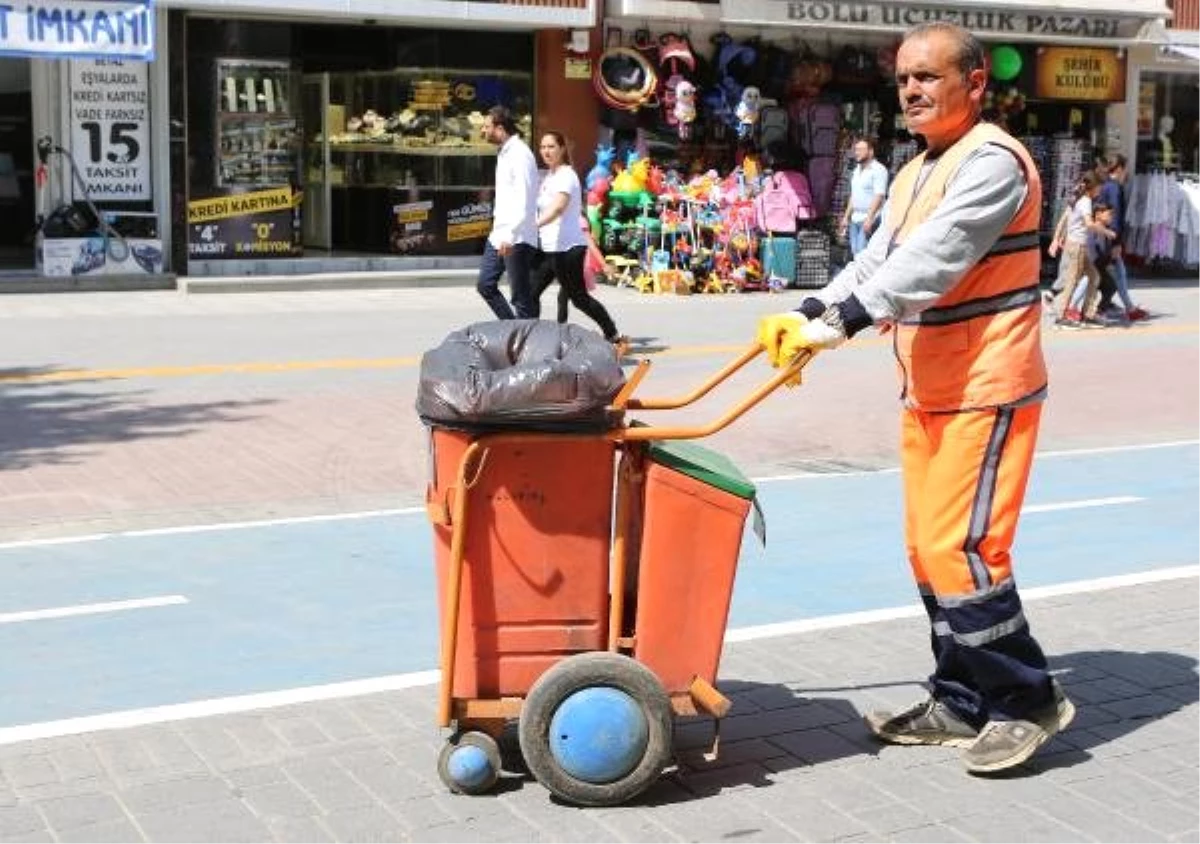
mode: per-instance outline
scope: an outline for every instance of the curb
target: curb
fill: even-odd
[[[477,277],[477,269],[461,269],[390,271],[373,271],[263,276],[191,276],[178,278],[176,287],[181,294],[360,290],[473,286]]]

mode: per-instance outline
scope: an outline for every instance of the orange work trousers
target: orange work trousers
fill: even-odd
[[[905,499],[906,546],[910,565],[930,619],[936,668],[930,679],[934,694],[976,727],[993,719],[1023,718],[1045,706],[1053,697],[1044,654],[1029,632],[1012,573],[1011,550],[1032,465],[1041,413],[1041,402],[1023,406],[947,413],[905,409],[902,419],[901,438]]]

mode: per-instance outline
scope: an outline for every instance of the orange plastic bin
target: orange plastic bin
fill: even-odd
[[[607,646],[609,559],[615,444],[603,436],[519,439],[509,436],[491,440],[466,433],[434,427],[432,434],[433,477],[427,492],[427,508],[433,521],[440,606],[444,621],[455,495],[468,495],[453,688],[456,697],[496,699],[507,696],[523,696],[538,677],[564,657],[574,653],[602,650]],[[455,488],[459,466],[468,447],[478,439],[486,445],[466,493]]]
[[[689,441],[655,442],[649,449],[645,487],[640,555],[638,561],[635,657],[654,671],[671,695],[687,692],[696,676],[714,684],[719,663],[746,518],[755,497],[755,486],[725,456]]]

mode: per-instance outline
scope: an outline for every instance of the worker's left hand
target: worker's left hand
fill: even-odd
[[[834,349],[847,339],[844,331],[822,318],[808,319],[801,312],[793,311],[764,317],[759,322],[757,339],[765,348],[771,364],[776,367],[786,365],[800,350]]]

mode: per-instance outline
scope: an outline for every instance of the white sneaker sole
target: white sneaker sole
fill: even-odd
[[[1012,756],[987,764],[972,763],[968,760],[964,760],[967,771],[971,773],[991,773],[1015,767],[1025,762],[1052,737],[1066,728],[1074,719],[1076,712],[1075,707],[1071,701],[1064,697],[1062,703],[1057,712],[1058,718],[1056,726],[1053,730],[1043,730],[1038,739]]]
[[[883,719],[875,719],[870,715],[865,715],[864,719],[870,732],[879,740],[891,744],[913,746],[919,745],[930,746],[943,746],[961,748],[968,748],[975,742],[975,737],[951,737],[939,738],[932,736],[920,736],[909,734],[900,734],[888,732],[882,729]]]

